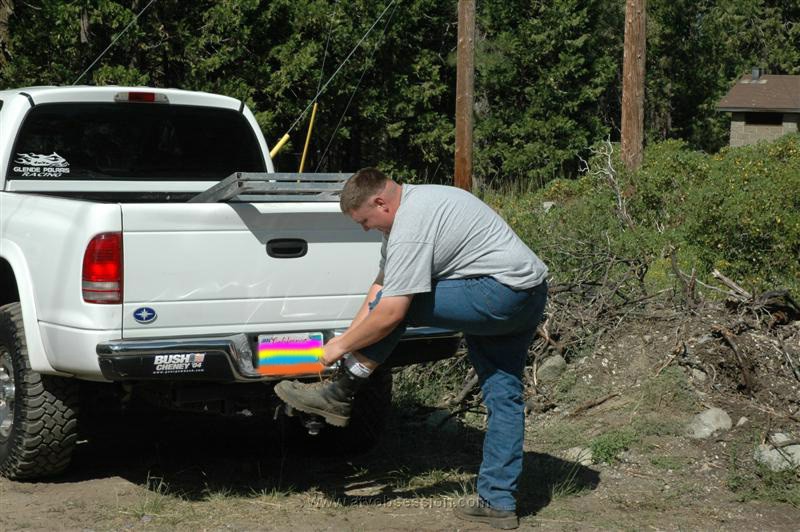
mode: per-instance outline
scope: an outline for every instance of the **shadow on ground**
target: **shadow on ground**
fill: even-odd
[[[471,493],[480,461],[483,432],[469,427],[442,429],[424,423],[425,410],[393,415],[380,442],[369,451],[356,454],[341,449],[322,446],[320,441],[301,433],[294,419],[235,418],[155,411],[122,414],[93,425],[86,439],[78,445],[72,464],[65,474],[50,482],[73,482],[118,476],[138,485],[193,501],[203,500],[216,493],[224,493],[229,496],[256,497],[266,494],[292,494],[308,492],[342,506],[354,505],[385,504],[397,499],[445,499]],[[531,515],[546,506],[554,495],[574,493],[595,488],[600,481],[597,471],[545,454],[526,452],[518,499],[520,515]]]

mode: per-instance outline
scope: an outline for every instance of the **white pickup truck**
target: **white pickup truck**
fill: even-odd
[[[260,345],[276,340],[329,339],[349,325],[377,271],[379,241],[339,212],[335,178],[275,173],[266,144],[252,113],[240,100],[218,95],[169,89],[118,87],[37,87],[0,92],[0,474],[12,479],[35,478],[60,473],[68,464],[79,434],[81,406],[88,393],[122,398],[143,397],[163,407],[227,414],[272,413],[280,404],[271,391],[277,379],[320,376],[278,365],[268,370],[259,360]],[[412,328],[390,361],[398,365],[452,356],[459,339],[447,331]],[[367,406],[345,431],[380,422],[391,393],[391,372],[379,372],[361,402]],[[311,432],[318,430],[318,420],[300,419]]]

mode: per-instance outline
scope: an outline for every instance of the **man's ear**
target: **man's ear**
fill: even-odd
[[[381,195],[379,195],[374,198],[373,203],[380,208],[384,209],[388,206],[386,199]]]

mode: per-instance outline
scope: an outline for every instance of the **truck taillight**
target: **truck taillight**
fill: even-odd
[[[123,277],[122,250],[122,234],[118,232],[99,234],[90,241],[85,252],[83,262],[82,289],[84,301],[89,303],[108,304],[117,304],[122,302]]]

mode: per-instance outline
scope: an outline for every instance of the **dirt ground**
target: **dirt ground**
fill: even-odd
[[[606,334],[589,354],[571,361],[559,381],[538,387],[548,406],[541,409],[533,396],[527,422],[525,469],[520,483],[519,504],[522,529],[567,530],[797,530],[800,526],[800,507],[783,485],[774,486],[753,463],[753,450],[767,432],[783,431],[798,436],[800,424],[780,414],[798,409],[798,384],[781,364],[780,353],[761,345],[760,336],[743,332],[736,337],[743,352],[758,359],[753,365],[759,388],[754,394],[742,390],[738,375],[723,356],[726,346],[708,332],[725,317],[718,311],[697,315],[691,326],[666,319],[633,323]],[[460,496],[472,491],[480,458],[483,419],[480,411],[468,411],[443,422],[431,422],[433,407],[399,401],[383,440],[368,453],[349,455],[338,449],[320,449],[289,431],[284,422],[177,414],[121,417],[107,422],[93,439],[80,443],[69,471],[60,477],[42,482],[16,482],[0,479],[0,530],[485,530],[481,525],[466,524],[453,518],[451,509]],[[699,441],[685,436],[683,428],[693,415],[713,405],[728,411],[735,427]],[[567,448],[583,445],[610,452],[608,461],[579,465],[564,458]],[[785,334],[785,349],[800,354],[799,336]],[[596,398],[610,397],[597,405],[580,410]],[[780,478],[798,481],[796,472]],[[687,349],[675,350],[682,340]]]

